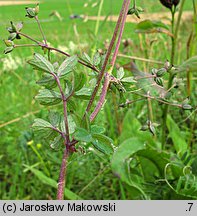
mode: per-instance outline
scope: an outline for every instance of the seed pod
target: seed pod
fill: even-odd
[[[4,51],[4,54],[7,54],[11,52],[14,48],[13,46],[8,46],[10,47],[6,47]]]
[[[130,8],[127,14],[130,15],[134,14],[135,12],[135,8]]]
[[[163,80],[159,77],[157,77],[154,79],[157,84],[161,86],[163,86]]]
[[[184,110],[191,110],[192,108],[192,106],[188,104],[183,104],[182,107]]]
[[[9,34],[8,40],[11,40],[12,41],[16,38],[17,34],[18,33],[13,32],[15,33],[10,33],[10,36]]]
[[[152,122],[149,127],[149,131],[153,134],[153,137],[156,133],[155,128],[152,124]]]
[[[38,3],[35,8],[35,14],[38,15],[39,11],[39,3]]]
[[[162,68],[158,70],[156,74],[158,76],[156,77],[161,77],[168,71],[164,68]]]
[[[27,13],[26,16],[30,18],[34,18],[36,15],[35,8],[29,8],[27,7],[25,8]]]
[[[179,4],[180,0],[160,0],[161,4],[162,4],[166,7],[170,9],[172,9],[173,5],[175,6],[175,7]]]
[[[11,26],[7,28],[7,29],[9,33],[13,33],[16,32],[16,26],[12,23],[14,22],[10,21],[11,25]]]
[[[150,129],[149,128],[148,124],[144,124],[141,128],[140,130],[142,131],[146,131]]]
[[[167,71],[170,67],[171,66],[169,61],[167,59],[164,65],[164,67]]]
[[[18,32],[20,32],[22,30],[23,26],[23,22],[20,22],[16,24],[17,33]]]
[[[8,47],[12,47],[14,44],[14,42],[10,40],[4,40],[5,45]]]
[[[154,75],[156,74],[158,70],[154,68],[151,70],[151,74]]]

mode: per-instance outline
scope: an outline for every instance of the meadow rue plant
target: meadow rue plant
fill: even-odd
[[[149,199],[148,193],[144,187],[145,182],[143,178],[144,174],[137,175],[138,171],[134,172],[134,177],[129,170],[137,170],[140,163],[144,172],[146,171],[143,167],[149,160],[156,167],[151,174],[153,176],[155,172],[159,175],[155,177],[158,181],[165,179],[164,183],[179,194],[189,196],[186,188],[183,193],[180,186],[186,183],[186,179],[182,175],[182,170],[191,165],[190,156],[188,149],[187,143],[177,135],[180,131],[173,119],[167,115],[169,106],[180,109],[184,111],[193,109],[188,100],[171,100],[179,85],[175,78],[178,74],[187,70],[196,71],[197,60],[196,56],[190,58],[179,65],[174,66],[175,60],[175,49],[180,19],[175,30],[174,27],[174,15],[175,11],[172,12],[172,31],[170,32],[168,27],[161,22],[146,20],[139,23],[136,28],[136,32],[140,34],[160,33],[164,33],[172,39],[172,57],[170,61],[165,61],[163,65],[145,72],[140,71],[134,62],[129,63],[130,76],[127,75],[123,67],[116,68],[115,65],[121,43],[126,20],[128,14],[140,17],[139,13],[143,11],[141,8],[136,6],[136,0],[133,1],[133,6],[130,10],[130,0],[123,0],[123,2],[114,31],[107,47],[106,53],[95,51],[92,58],[86,53],[79,55],[71,55],[67,53],[69,49],[77,49],[78,47],[71,43],[68,49],[62,45],[57,48],[53,47],[47,40],[39,20],[39,4],[32,8],[28,7],[25,9],[27,18],[35,19],[42,37],[42,41],[36,39],[27,34],[22,31],[23,23],[15,24],[13,21],[8,29],[9,34],[8,39],[4,41],[6,46],[4,53],[7,54],[14,51],[15,48],[28,47],[41,48],[44,54],[35,52],[32,59],[28,60],[28,63],[41,74],[41,78],[36,82],[41,87],[34,99],[42,105],[51,107],[50,112],[48,114],[48,119],[36,118],[32,126],[36,134],[37,133],[47,141],[52,149],[63,151],[62,159],[57,187],[57,199],[64,199],[68,161],[71,156],[80,150],[81,146],[88,145],[106,156],[110,161],[113,173],[125,183],[139,192],[144,199]],[[126,131],[127,138],[117,147],[111,138],[105,135],[105,128],[99,124],[95,123],[98,116],[107,100],[107,93],[111,93],[119,96],[119,105],[114,107],[129,109],[131,105],[140,101],[144,101],[147,108],[147,119],[142,126],[136,117],[132,123],[126,115],[124,124],[128,124],[130,131]],[[163,132],[161,137],[157,138],[157,128],[160,124],[154,121],[154,113],[152,105],[153,100],[157,103],[159,108],[163,111]],[[174,149],[180,157],[171,161],[172,155],[166,152],[166,148],[167,132],[174,143]],[[43,149],[43,145],[38,143],[35,148],[33,140],[27,143],[40,159],[39,149]],[[163,5],[171,9],[178,5],[179,1],[161,1]],[[79,64],[92,71],[88,78],[78,67]],[[32,42],[29,44],[15,44],[16,39],[22,39],[23,37]],[[79,114],[77,106],[86,100],[87,105],[82,113]],[[51,55],[52,51],[61,54],[65,59],[61,60]],[[191,184],[191,191],[197,192],[197,185]],[[61,111],[52,108],[55,104],[61,106]],[[192,171],[188,177],[190,180],[194,177]],[[122,126],[118,121],[118,125],[120,132]],[[39,174],[44,178],[40,171],[33,172]],[[130,100],[132,95],[138,98]],[[127,137],[130,132],[132,133],[132,137]],[[150,183],[155,185],[155,179]],[[48,173],[46,166],[44,166],[46,173]],[[177,169],[175,163],[180,165]],[[132,162],[127,160],[132,157]],[[175,187],[177,182],[180,187]],[[197,197],[194,193],[191,197]],[[81,44],[86,46],[86,42]],[[173,182],[167,179],[173,179]],[[148,180],[152,181],[152,177]],[[178,142],[175,140],[179,138]],[[43,160],[40,161],[44,164]]]

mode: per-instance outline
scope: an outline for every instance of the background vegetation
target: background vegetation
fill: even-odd
[[[142,149],[138,154],[133,156],[133,161],[128,161],[132,182],[137,183],[133,185],[128,183],[123,173],[119,179],[114,173],[117,161],[111,164],[104,155],[91,148],[84,147],[70,158],[67,179],[67,188],[76,194],[68,194],[68,198],[99,199],[197,199],[197,183],[196,179],[197,171],[196,145],[195,141],[196,133],[195,109],[191,111],[184,111],[174,107],[170,107],[168,122],[168,127],[170,134],[167,138],[166,151],[160,151],[161,143],[148,132],[143,132],[139,130],[147,120],[146,103],[138,102],[124,109],[119,108],[120,98],[111,94],[105,106],[97,118],[96,123],[106,128],[105,134],[113,139],[116,146],[122,143],[127,145],[126,140],[130,138],[135,138],[137,143],[138,138],[143,137],[153,143],[154,148]],[[48,179],[57,180],[63,152],[56,152],[51,149],[46,142],[33,134],[31,127],[34,117],[46,118],[48,108],[43,107],[36,102],[34,97],[38,91],[38,87],[35,83],[39,76],[26,62],[36,50],[32,48],[15,49],[13,53],[6,55],[0,54],[0,96],[1,100],[0,113],[0,199],[55,199],[56,191],[54,182]],[[95,16],[98,14],[98,6],[91,7],[97,1],[85,0],[47,0],[40,4],[41,9],[40,18],[43,28],[51,45],[67,51],[72,54],[85,52],[92,56],[96,48],[104,50],[107,41],[111,39],[115,23],[105,21],[101,22],[97,35],[95,36],[95,21],[84,22],[83,19],[70,19],[71,14]],[[130,44],[127,48],[121,43],[121,52],[130,56],[153,59],[163,62],[170,58],[171,40],[167,35],[161,34],[142,35],[135,32],[136,24],[127,23],[124,33],[124,39],[129,39]],[[24,5],[0,7],[0,41],[7,37],[6,28],[11,20],[24,22],[24,31],[35,38],[40,36],[35,22],[25,18]],[[180,34],[176,54],[176,64],[178,65],[187,58],[187,43],[194,21],[190,18],[181,24]],[[111,14],[118,15],[122,2],[118,1],[105,0],[100,14],[106,16]],[[153,0],[147,1],[143,0],[137,3],[149,13],[155,12],[159,13],[168,11],[159,2]],[[158,68],[157,64],[149,63],[142,61],[135,61],[141,71],[148,71],[154,67]],[[161,111],[157,103],[153,103],[154,119],[156,123],[162,124]],[[184,86],[176,93],[186,99],[188,95],[186,88],[186,76],[183,72],[180,76]],[[192,78],[193,82],[190,100],[192,107],[196,107],[195,98],[196,94],[195,83],[195,73]],[[78,112],[83,113],[87,102],[76,104]],[[190,1],[186,1],[184,10],[194,11]],[[123,58],[118,58],[118,65],[128,64],[130,60]],[[49,16],[53,11],[57,11],[63,17],[61,22],[57,16]],[[191,56],[197,55],[195,42],[191,51]],[[156,128],[157,137],[160,137],[161,125]],[[3,53],[4,47],[3,41],[0,46],[0,53]],[[79,70],[88,73],[86,68],[79,66]],[[181,149],[186,144],[188,149]],[[179,145],[178,152],[175,146]],[[131,71],[127,71],[128,76]],[[83,6],[88,3],[87,7]]]

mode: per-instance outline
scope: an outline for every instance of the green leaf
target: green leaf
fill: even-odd
[[[72,134],[75,132],[76,126],[76,125],[73,119],[72,115],[68,115],[67,117],[68,121],[69,133]],[[66,133],[65,123],[63,114],[61,117],[60,123],[60,127],[61,131],[65,132]]]
[[[84,52],[81,58],[82,60],[89,64],[93,64],[92,63],[91,59],[88,54]]]
[[[57,189],[58,184],[57,183],[56,181],[51,178],[47,177],[44,173],[39,170],[36,169],[30,166],[26,165],[24,165],[27,169],[31,171],[42,183],[50,186]],[[70,189],[65,188],[64,190],[64,194],[67,199],[74,200],[76,200],[83,199],[81,198],[76,194],[69,190]]]
[[[102,134],[92,134],[93,139],[92,142],[93,145],[96,149],[105,154],[108,155],[112,154],[114,150],[112,145],[113,141],[112,139]]]
[[[86,75],[83,73],[78,73],[80,74],[76,73],[75,72],[74,79],[74,88],[75,92],[81,90],[79,89],[83,88],[84,85],[86,81]]]
[[[69,97],[73,94],[74,89],[73,84],[68,80],[64,80],[65,90],[64,92],[67,99]]]
[[[51,74],[45,74],[41,79],[36,82],[38,85],[44,86],[49,89],[51,89],[55,87],[56,87],[57,84],[54,78]]]
[[[176,187],[175,189],[177,194],[178,194],[182,195],[191,199],[191,198],[196,200],[197,198],[197,181],[195,176],[191,174],[188,174],[184,176],[180,176],[179,180],[178,178],[178,184],[177,182]]]
[[[61,146],[63,143],[63,139],[61,135],[58,135],[58,136],[54,138],[54,140],[50,143],[50,147],[55,150],[59,150]]]
[[[125,68],[121,67],[117,70],[117,79],[121,80],[124,76],[125,72],[124,73],[124,69]]]
[[[94,134],[101,134],[105,132],[105,128],[101,126],[97,125],[92,125],[91,128],[91,133]]]
[[[143,149],[145,149],[145,146],[143,141],[142,141],[138,138],[130,138],[121,143],[120,145],[116,151],[114,153],[111,163],[112,169],[115,174],[121,178],[121,180],[132,186],[132,183],[130,179],[130,171],[128,165],[128,161],[134,154]]]
[[[52,64],[43,56],[37,53],[34,54],[34,59],[28,61],[28,63],[34,67],[36,69],[49,73],[54,73],[55,70]]]
[[[60,122],[61,117],[59,113],[54,111],[50,111],[49,114],[49,120],[52,126],[57,127],[58,127],[58,126]]]
[[[197,72],[197,56],[193,56],[193,57],[187,60],[181,64],[178,68],[178,72]]]
[[[78,127],[75,132],[75,135],[74,136],[76,140],[84,142],[91,142],[92,140],[92,136],[88,131],[83,128],[80,128]]]
[[[7,53],[13,52],[11,51],[15,48],[12,46],[8,46],[10,47],[6,47],[4,51],[4,54],[9,54]]]
[[[37,96],[35,96],[35,98],[38,102],[39,101],[40,104],[48,106],[50,105],[54,105],[60,103],[62,101],[61,96],[61,94],[52,90],[45,89],[41,89],[40,91],[39,89],[39,92]]]
[[[89,100],[91,96],[92,92],[92,90],[88,88],[84,87],[83,88],[76,92],[75,91],[74,97],[75,97],[85,100]]]
[[[52,128],[53,128],[52,124],[51,124],[48,122],[40,118],[36,118],[34,121],[34,122],[32,126],[35,130],[45,129]]]
[[[136,32],[139,33],[152,33],[159,32],[158,29],[162,29],[161,28],[169,30],[167,29],[169,29],[167,25],[166,25],[160,21],[153,21],[149,20],[145,20],[137,24],[136,28]]]
[[[122,82],[125,83],[123,82],[128,83],[136,83],[136,82],[133,77],[126,77],[122,79],[121,78],[121,82]]]
[[[141,157],[145,158],[153,163],[156,167],[159,172],[160,175],[163,179],[164,175],[164,170],[166,166],[166,164],[170,162],[170,154],[168,154],[164,152],[159,151],[155,149],[142,149],[144,150],[140,150],[137,154],[140,158]]]
[[[58,69],[57,73],[59,77],[64,76],[68,74],[73,70],[76,65],[78,61],[78,60],[77,56],[71,56],[73,57],[69,57],[65,59],[63,63],[62,63]]]
[[[186,151],[187,151],[188,146],[178,126],[172,118],[168,115],[167,120],[167,126],[169,131],[169,135],[171,138],[173,142],[174,146],[175,149],[177,153],[185,154],[183,153]]]
[[[101,57],[99,52],[97,51],[94,56],[93,59],[93,65],[98,66],[99,65],[101,61]]]

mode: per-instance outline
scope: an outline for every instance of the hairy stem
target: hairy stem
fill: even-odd
[[[112,51],[112,49],[116,40],[117,36],[120,26],[124,13],[127,2],[130,2],[130,0],[124,0],[121,11],[120,12],[119,16],[114,32],[108,49],[106,55],[102,68],[98,76],[97,82],[92,94],[85,113],[87,113],[89,112],[95,98],[99,88],[100,84],[105,72],[108,61]]]
[[[130,3],[130,0],[126,2],[126,4],[123,17],[122,20],[120,28],[120,30],[117,43],[115,49],[114,54],[113,52],[113,56],[111,62],[112,68],[114,67],[115,63],[118,53],[122,37],[125,25],[126,20],[129,7]]]
[[[118,52],[120,45],[120,41],[121,43],[122,36],[124,29],[125,24],[128,10],[130,4],[130,0],[129,0],[127,1],[126,2],[125,7],[123,11],[123,17],[121,21],[120,30],[117,43],[116,44],[115,51],[113,55],[111,63],[110,62],[111,66],[109,73],[105,73],[105,77],[104,84],[102,88],[102,91],[98,102],[94,110],[90,116],[90,121],[92,122],[95,118],[101,109],[106,97],[108,88],[109,86],[110,80],[110,76],[112,71],[114,67]]]
[[[53,75],[57,83],[62,99],[63,103],[64,120],[65,124],[66,136],[66,146],[69,146],[70,142],[69,133],[68,119],[67,108],[67,99],[64,94],[60,81],[59,77],[54,74]]]
[[[110,80],[110,76],[107,72],[105,75],[105,78],[101,94],[98,102],[93,112],[91,113],[90,118],[90,122],[92,122],[95,118],[99,112],[102,107],[103,103],[104,103],[107,92],[109,86]]]
[[[69,152],[67,148],[65,148],[63,156],[62,161],[59,177],[58,183],[57,198],[59,200],[63,200],[64,198],[65,181],[65,177],[67,169],[67,163],[69,155]]]

